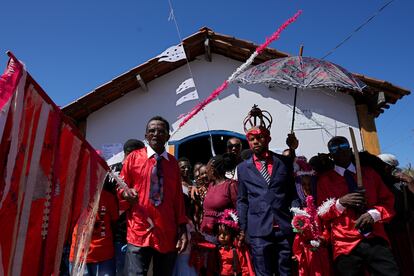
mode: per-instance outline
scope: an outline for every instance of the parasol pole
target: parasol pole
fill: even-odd
[[[302,56],[303,54],[303,50],[304,46],[302,45],[301,44],[299,52],[299,56]]]
[[[296,108],[297,96],[297,87],[295,87],[294,101],[293,110],[292,120],[291,129],[291,134],[293,134],[294,130],[295,113]],[[300,48],[299,52],[299,56],[301,57],[303,53],[303,47],[305,46],[301,45]]]
[[[294,99],[293,112],[292,119],[291,130],[291,134],[293,134],[294,130],[295,113],[296,108],[297,94],[297,88],[295,87]]]
[[[357,185],[359,190],[361,190],[365,187],[363,187],[362,178],[361,167],[360,163],[359,154],[357,146],[354,132],[352,128],[350,126],[349,128],[352,144],[352,146],[354,154],[355,159],[355,163],[357,178]]]

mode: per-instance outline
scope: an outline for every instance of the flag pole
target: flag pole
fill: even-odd
[[[294,132],[295,113],[296,111],[297,95],[297,87],[295,87],[294,101],[293,108],[292,122],[291,127],[291,132],[289,133],[293,134]],[[302,45],[301,44],[299,52],[299,56],[302,57],[303,51],[304,46]]]
[[[6,53],[9,57],[10,58],[17,62],[19,62],[19,61],[13,53],[9,50],[7,50]]]

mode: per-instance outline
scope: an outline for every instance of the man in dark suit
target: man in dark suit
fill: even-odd
[[[249,129],[246,135],[250,147],[254,155],[240,164],[237,169],[239,182],[237,207],[242,233],[242,239],[246,235],[251,247],[251,251],[256,275],[291,275],[291,244],[293,240],[293,233],[291,223],[292,216],[290,210],[293,201],[298,199],[295,188],[292,169],[292,159],[269,151],[268,147],[271,139],[269,127],[262,125]]]

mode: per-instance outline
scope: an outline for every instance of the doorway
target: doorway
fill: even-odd
[[[230,138],[235,137],[239,138],[242,142],[242,150],[249,148],[245,135],[230,131],[221,130],[217,131],[204,132],[195,134],[182,139],[182,140],[171,142],[175,147],[175,157],[178,159],[182,157],[187,157],[193,166],[196,162],[200,162],[206,164],[212,156],[212,152],[210,140],[210,133],[212,138],[213,142],[214,151],[216,155],[225,153],[226,151],[227,140]]]

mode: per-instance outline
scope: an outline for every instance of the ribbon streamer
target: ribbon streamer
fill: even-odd
[[[267,48],[269,44],[276,40],[280,38],[281,32],[286,29],[287,26],[296,21],[301,14],[303,10],[299,10],[295,15],[284,22],[270,37],[266,38],[266,40],[263,44],[256,48],[255,52],[251,55],[247,61],[238,68],[236,69],[234,73],[217,88],[205,99],[195,106],[186,116],[183,121],[179,124],[178,128],[173,132],[175,133],[200,111],[208,104],[214,99],[222,93],[234,79],[253,63],[254,59]]]

